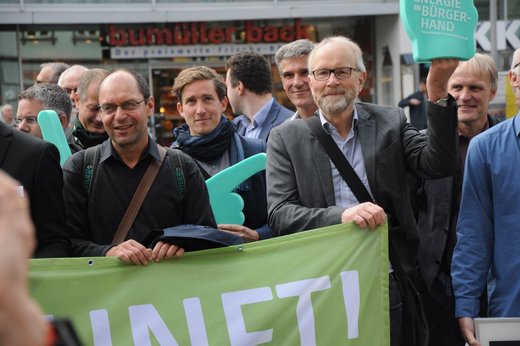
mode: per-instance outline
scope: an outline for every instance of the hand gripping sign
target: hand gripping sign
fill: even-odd
[[[413,57],[416,62],[427,62],[439,58],[457,58],[461,60],[467,60],[475,55],[475,29],[478,18],[478,13],[472,0],[400,0],[400,13],[403,26],[412,43]]]
[[[266,153],[261,153],[250,157],[218,173],[206,181],[211,205],[217,224],[238,224],[243,225],[245,217],[242,211],[244,204],[242,197],[233,191],[241,183],[253,175],[265,169],[266,165]]]
[[[41,110],[38,115],[37,120],[42,132],[43,139],[55,145],[59,151],[60,155],[60,165],[63,166],[66,161],[71,155],[71,151],[68,145],[63,128],[59,120],[58,116],[56,112],[52,110]]]

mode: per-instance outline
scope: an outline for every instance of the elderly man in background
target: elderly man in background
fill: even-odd
[[[73,125],[74,127],[74,122],[77,117],[78,111],[76,103],[76,97],[79,79],[84,72],[89,71],[86,67],[79,65],[73,65],[65,70],[60,76],[57,84],[64,89],[67,94],[68,94],[71,101],[72,107],[71,115],[69,120],[69,124],[70,130],[68,130],[68,135],[72,130]]]
[[[78,88],[75,96],[75,100],[78,110],[78,116],[74,121],[73,135],[76,142],[84,149],[100,144],[106,140],[108,136],[103,125],[98,97],[98,92],[99,86],[105,77],[109,75],[109,71],[102,69],[92,69],[83,73],[78,82]]]
[[[57,84],[60,76],[66,69],[70,67],[68,64],[61,62],[47,62],[49,63],[44,63],[40,65],[41,69],[35,80],[35,84],[42,84],[44,83]]]

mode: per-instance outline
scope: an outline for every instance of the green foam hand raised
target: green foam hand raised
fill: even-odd
[[[253,175],[265,169],[266,165],[266,153],[261,153],[250,157],[218,173],[206,181],[211,205],[217,224],[243,224],[245,219],[243,212],[244,203],[242,197],[233,191],[238,185]]]
[[[478,13],[472,0],[400,0],[400,15],[403,26],[412,43],[413,57],[416,62],[427,62],[439,58],[456,58],[460,60],[467,60],[473,57],[475,53],[475,29],[478,19]]]
[[[63,166],[66,161],[71,155],[71,151],[66,139],[64,131],[56,112],[52,110],[41,110],[38,115],[37,120],[42,132],[43,139],[55,145],[59,151],[60,157],[60,165]]]

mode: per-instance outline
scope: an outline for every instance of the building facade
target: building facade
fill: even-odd
[[[351,37],[362,46],[368,73],[366,84],[360,96],[361,101],[395,105],[416,86],[419,79],[428,69],[411,61],[411,45],[402,28],[399,18],[399,0],[370,0],[361,2],[353,0],[308,1],[268,0],[245,1],[205,0],[0,0],[0,103],[16,103],[17,93],[33,84],[42,62],[58,61],[112,70],[118,67],[132,68],[147,76],[157,103],[156,114],[162,130],[168,132],[176,123],[178,116],[175,105],[177,101],[171,93],[173,81],[180,69],[192,65],[207,65],[224,74],[226,58],[239,50],[255,50],[271,59],[275,84],[275,96],[282,102],[289,105],[281,86],[273,57],[279,46],[296,39],[308,38],[316,42],[327,36],[340,34]],[[511,52],[518,44],[510,38],[520,36],[508,29],[512,24],[510,13],[516,18],[518,4],[507,8],[507,0],[499,8],[504,29],[509,40],[501,51]],[[479,12],[485,12],[489,5],[487,1],[476,1]],[[477,49],[486,50],[485,32]],[[502,54],[504,67],[510,55]],[[482,33],[487,25],[480,25]]]

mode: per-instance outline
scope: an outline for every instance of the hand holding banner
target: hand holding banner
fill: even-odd
[[[30,286],[32,294],[48,315],[71,318],[85,345],[250,345],[265,343],[276,345],[334,345],[353,346],[376,345],[390,345],[388,285],[388,236],[386,224],[371,231],[362,230],[353,223],[334,226],[236,246],[187,253],[180,259],[149,264],[145,267],[130,265],[112,257],[39,259],[30,261]]]

